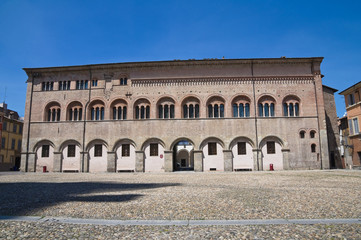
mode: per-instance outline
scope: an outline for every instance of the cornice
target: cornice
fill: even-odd
[[[229,65],[252,64],[291,64],[310,63],[314,64],[316,63],[320,64],[324,57],[312,57],[310,58],[265,58],[243,59],[222,59],[184,60],[163,61],[143,62],[132,62],[116,63],[94,64],[85,65],[67,66],[52,67],[32,68],[22,68],[30,77],[34,72],[40,73],[53,72],[80,71],[98,71],[96,70],[105,71],[109,71],[115,69],[119,70],[123,70],[137,68],[167,67],[191,66],[214,65]]]
[[[150,78],[144,79],[131,79],[131,86],[134,87],[153,86],[192,85],[215,85],[244,84],[252,84],[253,82],[256,84],[263,84],[267,83],[272,84],[301,84],[299,83],[307,84],[311,83],[315,80],[313,76],[280,76],[276,77],[225,77],[193,78],[160,78],[154,79]]]

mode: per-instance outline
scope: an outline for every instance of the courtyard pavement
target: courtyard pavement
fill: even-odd
[[[340,170],[330,171],[294,171],[260,172],[204,173],[185,172],[169,173],[113,173],[101,174],[79,173],[0,173],[0,239],[125,239],[173,239],[177,238],[190,239],[361,239],[361,171]]]

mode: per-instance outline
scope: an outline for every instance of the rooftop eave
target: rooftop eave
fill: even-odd
[[[79,65],[69,66],[48,67],[36,68],[23,68],[23,69],[29,77],[32,77],[33,73],[51,72],[70,71],[98,70],[104,69],[123,68],[133,68],[150,67],[173,66],[201,65],[211,65],[234,64],[260,64],[283,63],[308,63],[319,64],[323,61],[323,57],[312,57],[310,58],[265,58],[243,59],[221,59],[185,60],[159,61],[137,62],[110,63],[100,64]]]

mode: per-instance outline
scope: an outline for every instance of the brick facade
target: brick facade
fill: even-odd
[[[29,76],[26,103],[22,160],[22,171],[41,171],[44,165],[50,171],[109,172],[122,171],[153,172],[183,169],[203,171],[268,170],[273,163],[275,170],[290,169],[326,169],[330,167],[329,150],[323,90],[320,67],[323,58],[282,58],[278,59],[235,59],[144,62],[24,69]],[[179,151],[183,143],[188,152],[188,157]],[[49,147],[49,154],[42,150],[44,145]],[[75,144],[75,155],[71,154]],[[300,132],[305,132],[302,139]],[[313,152],[311,144],[315,145]]]

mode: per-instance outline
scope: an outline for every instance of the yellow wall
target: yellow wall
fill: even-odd
[[[3,169],[8,167],[9,166],[14,166],[16,157],[21,157],[21,146],[22,134],[23,122],[16,120],[11,119],[4,117],[3,120],[3,128],[1,134],[1,139],[0,162],[0,169]],[[15,142],[14,146],[12,148],[12,140],[16,141]],[[14,132],[14,125],[16,125],[16,132]],[[5,121],[6,123],[6,129],[4,129]]]

